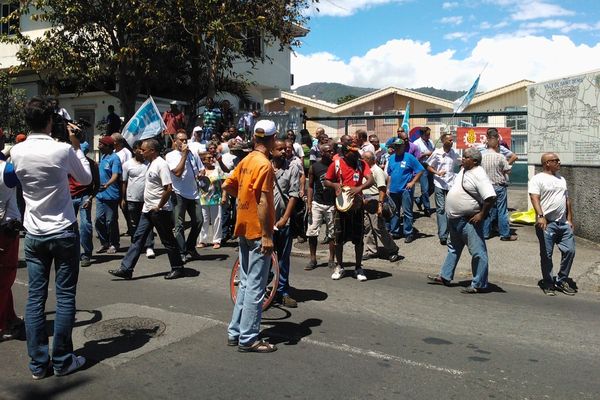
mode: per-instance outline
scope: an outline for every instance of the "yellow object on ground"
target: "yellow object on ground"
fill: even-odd
[[[532,208],[527,211],[523,212],[519,212],[519,211],[511,213],[509,218],[511,222],[515,223],[528,224],[535,224],[536,220],[536,214],[535,209]]]

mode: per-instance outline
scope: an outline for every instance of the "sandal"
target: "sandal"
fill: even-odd
[[[196,248],[203,248],[208,246],[208,245],[204,243],[200,243],[196,245]]]
[[[238,352],[248,352],[265,353],[269,353],[273,352],[277,350],[276,346],[267,342],[264,340],[258,340],[247,346],[241,345],[238,346]]]
[[[214,243],[213,245],[213,249],[219,249],[221,248],[221,244],[219,243]]]

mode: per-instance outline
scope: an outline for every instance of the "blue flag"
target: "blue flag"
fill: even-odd
[[[136,141],[154,137],[163,131],[166,127],[161,115],[151,95],[139,108],[133,116],[127,123],[123,129],[122,134],[131,147]]]
[[[410,101],[408,101],[406,107],[401,126],[407,134],[408,136],[409,130],[410,108]]]
[[[467,93],[458,99],[453,102],[453,109],[454,113],[460,113],[470,104],[472,100],[475,95],[478,85],[480,77],[479,75]]]

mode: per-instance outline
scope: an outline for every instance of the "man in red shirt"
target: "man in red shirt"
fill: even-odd
[[[325,176],[324,186],[335,189],[336,197],[342,195],[342,187],[348,187],[350,195],[353,199],[353,205],[349,210],[342,212],[336,208],[334,215],[336,258],[337,264],[332,275],[332,279],[337,280],[343,277],[345,271],[342,265],[343,257],[343,247],[345,242],[352,241],[355,247],[355,276],[360,281],[366,281],[367,277],[362,267],[362,257],[364,244],[363,239],[364,226],[363,221],[363,206],[362,191],[371,186],[374,182],[370,169],[367,163],[360,159],[360,155],[355,140],[347,144],[342,144],[341,148],[343,157],[331,163]]]
[[[166,148],[171,148],[173,143],[173,136],[177,133],[178,129],[185,129],[186,122],[184,113],[178,109],[177,102],[173,100],[170,104],[170,110],[166,111],[163,115],[163,119],[166,125],[166,129],[163,133],[164,140]]]

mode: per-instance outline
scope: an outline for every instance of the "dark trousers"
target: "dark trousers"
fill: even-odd
[[[140,217],[138,226],[133,236],[131,245],[121,263],[121,269],[128,271],[133,271],[142,251],[145,247],[146,240],[153,228],[156,229],[162,243],[167,251],[171,268],[174,269],[183,267],[183,263],[173,232],[172,211],[159,211],[155,212],[142,213]]]

